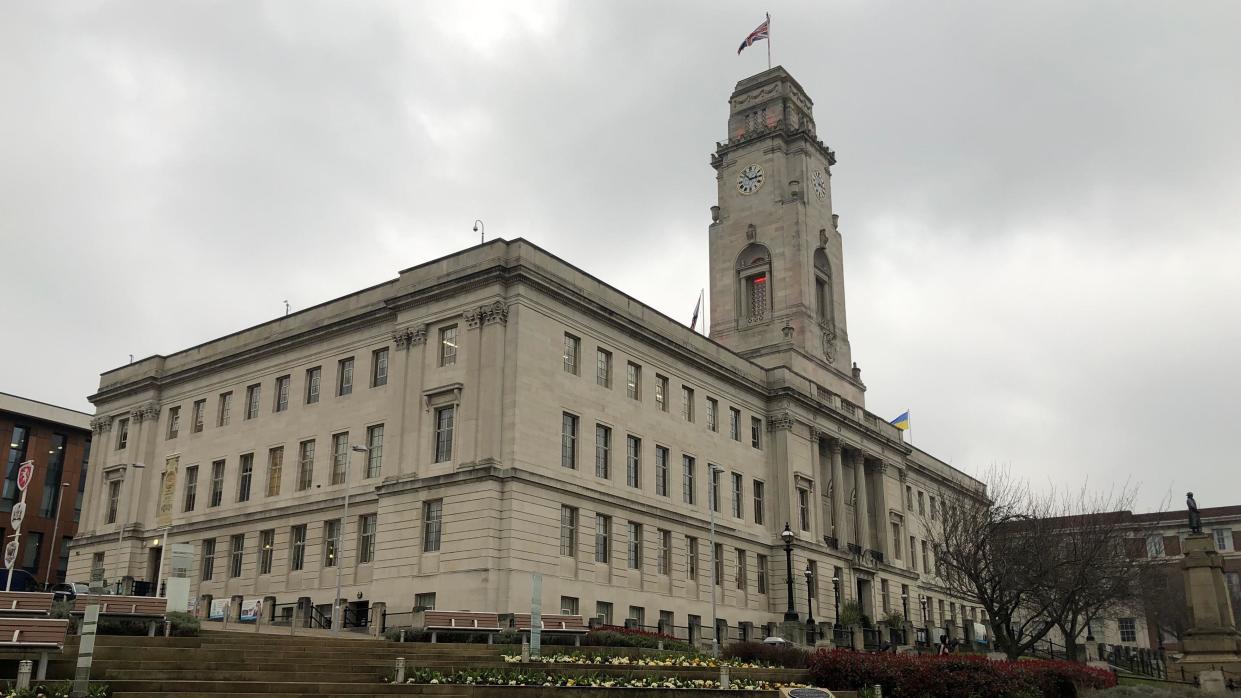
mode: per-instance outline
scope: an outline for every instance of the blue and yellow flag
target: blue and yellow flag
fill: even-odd
[[[894,419],[890,421],[890,424],[903,431],[910,429],[910,417],[909,410],[907,410]]]

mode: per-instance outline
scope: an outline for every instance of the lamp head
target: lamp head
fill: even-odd
[[[804,569],[804,574],[808,580],[812,578],[814,573],[812,569],[808,566]]]
[[[787,544],[791,543],[794,537],[794,535],[790,528],[787,522],[783,530],[780,535],[783,541]]]
[[[351,448],[352,451],[361,453],[368,452],[370,448],[360,445],[352,445]]]

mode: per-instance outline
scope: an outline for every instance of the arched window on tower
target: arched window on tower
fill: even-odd
[[[739,316],[744,324],[753,324],[768,321],[771,315],[771,269],[770,254],[765,246],[755,243],[750,243],[737,258],[736,271],[737,286],[739,290]]]
[[[834,328],[834,317],[832,291],[832,284],[830,264],[826,254],[823,248],[819,248],[814,252],[816,317],[821,324],[829,328]]]

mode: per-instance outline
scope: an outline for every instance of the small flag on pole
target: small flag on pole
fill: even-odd
[[[746,48],[752,45],[759,40],[769,39],[769,30],[770,16],[752,32],[751,32],[741,44],[737,52],[739,54]]]
[[[700,292],[700,296],[695,306],[691,322],[691,330],[696,330],[696,325],[699,315],[705,292],[705,288]]]
[[[910,414],[908,409],[906,411],[894,419],[889,422],[891,424],[901,431],[909,430],[910,426]]]

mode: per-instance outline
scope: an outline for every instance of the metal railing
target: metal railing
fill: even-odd
[[[307,610],[306,621],[306,627],[325,629],[331,629],[332,625],[332,621],[330,613],[325,613],[315,606],[309,606]]]
[[[840,626],[834,626],[832,632],[832,641],[836,648],[853,649],[853,633],[849,628]]]
[[[364,632],[369,628],[371,621],[371,607],[360,608],[352,607],[347,605],[342,608],[342,629],[360,632]]]
[[[863,648],[868,650],[877,649],[881,646],[880,630],[873,628],[862,628],[863,640]]]
[[[289,603],[285,604],[277,604],[273,606],[271,625],[288,626],[292,624],[297,604],[295,603]]]

